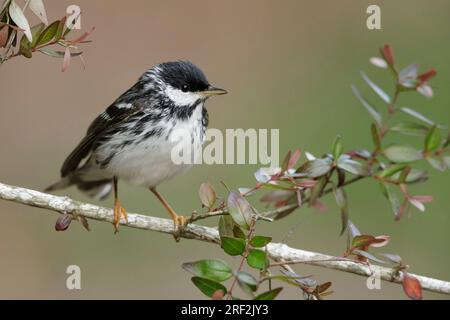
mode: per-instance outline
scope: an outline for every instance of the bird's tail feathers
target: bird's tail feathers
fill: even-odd
[[[103,180],[95,181],[81,182],[77,183],[77,188],[89,196],[97,200],[102,200],[104,199],[111,193],[112,189],[113,183],[111,179],[105,179]]]
[[[103,200],[109,195],[112,190],[112,179],[105,179],[94,181],[86,181],[75,179],[71,175],[67,175],[69,176],[64,177],[55,183],[46,188],[44,191],[47,192],[63,189],[68,187],[72,185],[76,185],[79,190],[88,195],[88,196],[97,200]]]
[[[44,189],[45,192],[49,192],[57,190],[63,189],[73,184],[72,179],[69,177],[71,176],[67,176],[60,179],[60,180]]]

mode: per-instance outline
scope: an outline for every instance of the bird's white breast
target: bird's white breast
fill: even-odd
[[[148,187],[155,187],[165,181],[186,171],[193,164],[175,164],[172,158],[172,151],[175,146],[180,147],[179,142],[173,140],[167,136],[170,133],[179,132],[183,130],[202,143],[203,143],[202,121],[203,103],[201,103],[196,108],[190,117],[185,120],[162,120],[161,126],[165,128],[160,136],[152,136],[135,144],[129,144],[116,153],[106,169],[113,175],[132,184]],[[191,139],[183,139],[181,143],[189,144],[184,147],[191,148],[192,146]],[[154,125],[150,123],[143,131],[142,135],[151,130]],[[116,139],[124,139],[124,137],[120,136]],[[139,136],[137,136],[135,141],[139,141]]]

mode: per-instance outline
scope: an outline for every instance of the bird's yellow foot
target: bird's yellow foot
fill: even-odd
[[[175,240],[178,242],[180,241],[180,237],[181,235],[188,223],[188,217],[182,215],[178,215],[174,212],[171,213],[173,214],[172,216],[174,223],[175,232],[174,235]]]
[[[120,221],[120,219],[123,217],[128,224],[128,220],[126,211],[121,205],[119,200],[116,200],[114,206],[114,219],[113,224],[115,229],[115,233],[116,233],[120,230],[118,228]]]

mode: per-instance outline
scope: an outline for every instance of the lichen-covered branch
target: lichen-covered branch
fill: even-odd
[[[323,254],[292,248],[282,243],[270,243],[267,247],[267,251],[270,258],[278,262],[293,263],[302,263],[351,273],[367,277],[377,273],[383,280],[396,283],[402,283],[403,272],[396,273],[395,269],[373,265],[369,265]],[[113,223],[113,210],[106,208],[80,202],[64,196],[56,196],[25,188],[12,186],[0,183],[0,198],[5,200],[67,214],[84,217],[90,219]],[[134,228],[171,234],[176,233],[172,220],[137,214],[130,214],[128,216],[128,223],[122,220],[121,225]],[[193,224],[189,224],[180,237],[191,239],[196,239],[218,244],[220,241],[218,231],[213,228]],[[419,280],[423,289],[434,292],[446,294],[450,294],[450,282],[418,275],[410,274]]]

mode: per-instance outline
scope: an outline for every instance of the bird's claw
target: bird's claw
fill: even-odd
[[[189,218],[185,216],[180,215],[176,215],[173,219],[174,223],[174,230],[175,228],[174,237],[177,243],[178,242],[180,241],[180,238],[186,227],[189,221]]]
[[[118,227],[120,223],[120,219],[123,217],[125,220],[127,224],[128,222],[128,220],[126,211],[121,205],[119,201],[117,200],[114,205],[114,218],[113,223],[115,231],[114,232],[115,234],[119,232],[119,228]]]

